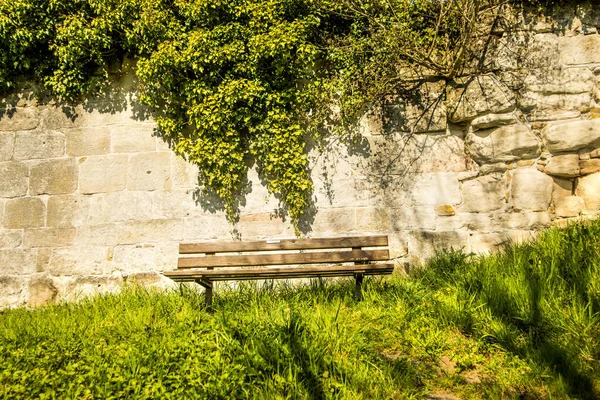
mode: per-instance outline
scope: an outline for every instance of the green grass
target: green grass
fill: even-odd
[[[356,305],[352,298],[353,281],[329,282],[315,281],[302,287],[243,284],[236,290],[216,291],[214,315],[203,311],[203,295],[185,286],[178,291],[158,292],[132,286],[119,295],[100,296],[73,304],[63,304],[32,310],[22,308],[0,312],[0,398],[372,398],[422,398],[427,394],[452,394],[465,398],[598,398],[600,394],[600,251],[600,221],[545,231],[536,242],[508,247],[503,253],[480,258],[457,252],[444,252],[407,278],[367,279],[364,301]]]

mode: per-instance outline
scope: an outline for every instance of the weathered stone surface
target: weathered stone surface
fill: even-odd
[[[111,147],[111,137],[108,127],[87,127],[85,128],[78,128],[65,130],[66,138],[67,142],[66,146],[67,154],[71,156],[85,156],[109,154]]]
[[[313,232],[323,233],[327,232],[344,233],[354,231],[356,228],[356,224],[355,209],[323,209],[317,211],[312,228]]]
[[[15,136],[14,133],[6,132],[0,132],[0,162],[7,161],[11,160],[13,156]]]
[[[546,210],[541,212],[526,212],[516,213],[518,212],[498,214],[496,224],[497,228],[513,230],[518,229],[527,229],[525,230],[542,229],[551,225],[551,216]]]
[[[96,194],[89,197],[89,212],[87,215],[86,223],[91,225],[134,220],[149,220],[153,219],[152,193],[148,192],[115,192],[111,193]]]
[[[3,222],[3,227],[11,229],[32,228],[44,226],[45,220],[46,207],[40,198],[27,198],[20,198],[7,201],[5,207]]]
[[[0,250],[0,271],[2,275],[28,275],[36,272],[36,258],[37,254],[35,249],[22,249],[12,249]]]
[[[127,125],[110,127],[110,131],[112,143],[112,153],[122,153],[126,152],[130,153],[137,152],[152,152],[156,150],[156,138],[154,135],[154,126],[149,124],[142,124],[133,126]]]
[[[105,156],[96,156],[84,157],[79,160],[79,191],[84,194],[111,192],[120,191],[126,188],[127,174],[128,155],[107,155]]]
[[[542,135],[546,146],[552,153],[575,151],[584,148],[592,148],[600,146],[600,120],[579,120],[552,124],[542,131]]]
[[[573,195],[573,181],[557,178],[553,178],[553,184],[552,199],[555,203],[559,199],[566,197],[569,197]]]
[[[39,229],[25,229],[23,244],[26,247],[62,247],[74,245],[75,232],[75,228],[43,228]]]
[[[80,246],[76,247],[72,247],[52,248],[50,258],[46,271],[54,276],[62,275],[73,276],[90,275],[98,275],[110,272],[110,264],[112,260],[112,248],[96,246]]]
[[[581,112],[577,111],[553,110],[545,110],[541,111],[537,111],[532,113],[528,118],[530,122],[545,122],[563,120],[577,119],[581,116]]]
[[[457,213],[456,212],[455,208],[451,205],[441,205],[435,207],[436,215],[439,216],[453,216]]]
[[[210,240],[214,239],[231,240],[232,236],[231,232],[232,228],[226,219],[224,215],[206,215],[199,217],[185,218],[184,226],[185,238],[191,240]]]
[[[34,107],[28,107],[24,108],[17,108],[14,113],[7,113],[3,110],[0,111],[0,131],[22,131],[34,129],[39,125],[39,110]]]
[[[596,35],[577,35],[579,36],[563,37],[559,37],[559,51],[560,51],[563,63],[570,65],[589,64],[594,63],[600,63],[600,36]]]
[[[538,138],[525,125],[511,125],[490,130],[482,130],[468,133],[466,139],[466,144],[473,158],[477,161],[486,163],[514,161],[523,158],[533,158],[540,154],[540,144]]]
[[[11,277],[5,276],[0,276],[0,293],[2,293],[2,296],[0,296],[0,309],[5,308],[12,307],[16,307],[21,305],[23,301],[23,297],[24,279],[20,278]]]
[[[549,163],[545,167],[544,172],[549,175],[560,177],[564,177],[568,178],[577,177],[579,174],[579,154],[567,154],[565,155],[559,155],[552,157]]]
[[[27,193],[29,168],[25,164],[18,162],[5,162],[0,164],[0,197],[6,197],[6,198],[22,196]]]
[[[33,307],[54,303],[57,298],[58,291],[54,284],[52,280],[46,277],[37,277],[30,280],[28,287],[28,296],[27,303]]]
[[[446,105],[443,101],[444,83],[425,83],[413,92],[414,98],[401,100],[396,99],[388,101],[383,108],[383,121],[382,128],[385,133],[400,132],[406,132],[421,133],[428,132],[445,131],[447,127],[446,109]]]
[[[468,234],[462,231],[446,232],[415,231],[409,235],[409,253],[412,258],[422,261],[434,255],[436,251],[444,249],[464,249],[468,250]]]
[[[472,231],[487,232],[494,231],[498,229],[497,223],[493,217],[493,214],[485,213],[458,213],[454,216],[448,217],[437,218],[436,223],[436,231],[453,231],[465,228]]]
[[[558,217],[574,217],[579,216],[581,212],[585,207],[585,203],[583,198],[575,196],[566,197],[560,198],[555,201],[555,212]]]
[[[402,207],[389,210],[392,229],[395,231],[406,231],[416,229],[435,230],[436,218],[435,208],[430,206],[412,206],[410,207]]]
[[[579,161],[580,173],[582,175],[587,175],[595,173],[600,172],[600,159],[596,158],[595,159],[585,160],[583,160]],[[600,188],[597,189],[600,190]]]
[[[507,114],[490,114],[484,115],[477,117],[471,122],[471,126],[473,130],[486,129],[503,125],[507,125],[514,124],[518,122],[518,120],[514,114],[511,113]]]
[[[177,188],[181,188],[185,189],[197,187],[198,183],[198,168],[194,165],[186,161],[181,157],[174,154],[171,157],[172,179],[173,186]]]
[[[97,108],[88,112],[82,105],[76,106],[73,113],[65,113],[62,109],[50,107],[43,110],[42,115],[42,120],[45,127],[49,129],[54,129],[61,130],[65,128],[98,127],[103,127],[111,125],[136,125],[141,123],[136,120],[132,107],[126,110],[115,110],[115,103],[106,105],[111,108],[110,112],[101,111]]]
[[[551,94],[568,94],[589,93],[594,83],[595,78],[593,72],[588,68],[565,68],[567,69],[552,70],[551,73],[544,71],[540,74],[532,74],[527,77],[524,83],[527,91],[528,90],[546,95]]]
[[[585,210],[595,211],[600,209],[600,173],[596,173],[579,178],[576,190],[576,195],[582,197],[585,202]]]
[[[181,218],[202,213],[202,208],[200,204],[197,204],[196,194],[191,190],[178,190],[174,191],[155,191],[153,194],[152,206],[153,210],[153,216],[156,218]],[[264,203],[263,208],[257,207],[253,207],[263,212],[266,208]]]
[[[359,208],[356,211],[357,231],[362,232],[375,232],[390,231],[390,219],[388,210],[384,208]]]
[[[85,298],[111,293],[117,293],[122,289],[124,281],[120,275],[116,276],[66,276],[55,277],[55,280],[61,280],[60,296],[60,300],[71,301],[78,301]]]
[[[406,257],[408,254],[408,241],[405,235],[401,234],[402,235],[396,234],[389,234],[388,237],[388,246],[390,254],[390,259],[393,259],[401,257]]]
[[[458,175],[455,173],[438,172],[440,173],[420,174],[415,174],[410,177],[410,181],[405,188],[406,205],[453,205],[461,203],[461,195],[459,187]]]
[[[547,94],[530,91],[526,91],[519,99],[519,105],[523,111],[533,110],[545,113],[554,110],[575,110],[581,112],[587,112],[590,110],[592,103],[592,96],[590,92],[571,94]]]
[[[134,244],[155,242],[168,241],[178,241],[182,239],[184,235],[184,229],[183,220],[179,219],[174,219],[170,220],[131,221],[122,223],[118,225],[118,231],[117,244]]]
[[[20,246],[22,242],[23,236],[23,232],[19,230],[0,230],[0,249],[5,249],[16,248]]]
[[[596,149],[594,150],[590,153],[590,157],[593,158],[600,158],[600,149]]]
[[[451,122],[456,123],[473,119],[479,115],[490,113],[495,113],[497,114],[511,112],[515,107],[515,99],[510,89],[500,82],[493,75],[486,75],[475,78],[466,83],[466,87],[449,88],[447,92],[447,99],[448,115]]]
[[[534,169],[524,168],[515,170],[512,174],[512,188],[511,192],[513,204],[513,207],[518,210],[545,211],[549,206],[551,199],[553,184],[552,178]]]
[[[47,227],[66,227],[82,225],[87,219],[89,208],[89,198],[84,196],[70,196],[53,196],[49,197],[47,205]]]
[[[171,154],[167,152],[153,152],[151,153],[141,153],[131,156],[129,163],[127,174],[127,186],[128,190],[165,190],[171,188]]]
[[[242,214],[239,218],[236,228],[243,239],[244,238],[267,238],[277,236],[282,234],[284,230],[284,224],[281,218],[271,213],[259,213],[257,214]]]
[[[462,187],[463,203],[460,208],[460,212],[487,212],[500,209],[504,204],[504,200],[506,193],[506,183],[497,176],[487,175],[469,181],[463,182]]]
[[[172,270],[177,263],[179,244],[174,242],[172,243],[160,243],[141,245],[120,245],[115,247],[114,258],[114,265],[121,270],[129,272],[138,272],[159,271]]]
[[[47,194],[68,194],[72,193],[77,189],[78,181],[78,168],[75,159],[70,158],[66,159],[46,160],[32,165],[30,170],[29,187],[29,193],[32,195]]]
[[[86,226],[78,227],[75,236],[75,244],[79,246],[83,245],[86,246],[109,246],[117,244],[117,226],[114,224],[104,224],[100,225]]]
[[[65,136],[61,133],[48,131],[44,132],[34,131],[16,132],[14,151],[14,159],[19,160],[24,160],[48,158],[62,157],[65,153]]]

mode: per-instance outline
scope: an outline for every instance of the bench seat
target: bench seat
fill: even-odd
[[[280,239],[264,241],[240,242],[224,242],[190,243],[180,244],[177,270],[163,272],[165,276],[179,282],[195,282],[206,288],[206,305],[210,309],[212,305],[213,281],[281,279],[354,276],[356,283],[355,297],[359,301],[362,297],[361,287],[364,276],[392,274],[395,266],[389,262],[388,236],[356,236],[352,237],[297,239]]]

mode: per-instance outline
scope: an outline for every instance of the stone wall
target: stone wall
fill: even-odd
[[[436,249],[452,247],[474,252],[486,252],[509,240],[524,240],[543,228],[578,218],[595,216],[600,209],[600,10],[589,5],[565,7],[559,16],[546,17],[519,14],[509,29],[498,29],[489,63],[496,63],[495,72],[462,82],[426,82],[415,94],[415,103],[390,100],[384,109],[365,117],[361,125],[362,142],[349,146],[332,143],[324,153],[310,152],[315,188],[314,206],[303,226],[308,237],[374,234],[389,234],[392,254],[401,270],[409,262],[430,255]],[[124,282],[134,280],[147,284],[168,285],[158,272],[175,268],[179,241],[231,240],[231,229],[214,199],[198,197],[197,170],[174,155],[162,140],[154,136],[154,124],[136,104],[131,75],[115,81],[114,93],[86,102],[67,112],[50,104],[39,104],[23,95],[3,111],[0,120],[0,306],[37,305],[92,293],[118,290]],[[244,240],[294,237],[294,229],[279,216],[277,199],[270,197],[252,168],[235,233]]]

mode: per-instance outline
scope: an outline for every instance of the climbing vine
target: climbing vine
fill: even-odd
[[[391,93],[409,89],[418,79],[451,79],[483,68],[474,61],[481,58],[493,25],[505,8],[502,0],[34,0],[0,0],[0,91],[14,90],[20,77],[42,83],[60,101],[71,102],[102,89],[109,81],[111,66],[126,57],[136,59],[141,102],[151,107],[160,132],[176,152],[198,166],[204,191],[214,193],[221,199],[231,221],[236,218],[236,199],[242,189],[250,163],[254,161],[269,191],[279,197],[295,227],[309,205],[313,187],[308,170],[307,143],[331,135],[345,135],[361,115]]]

